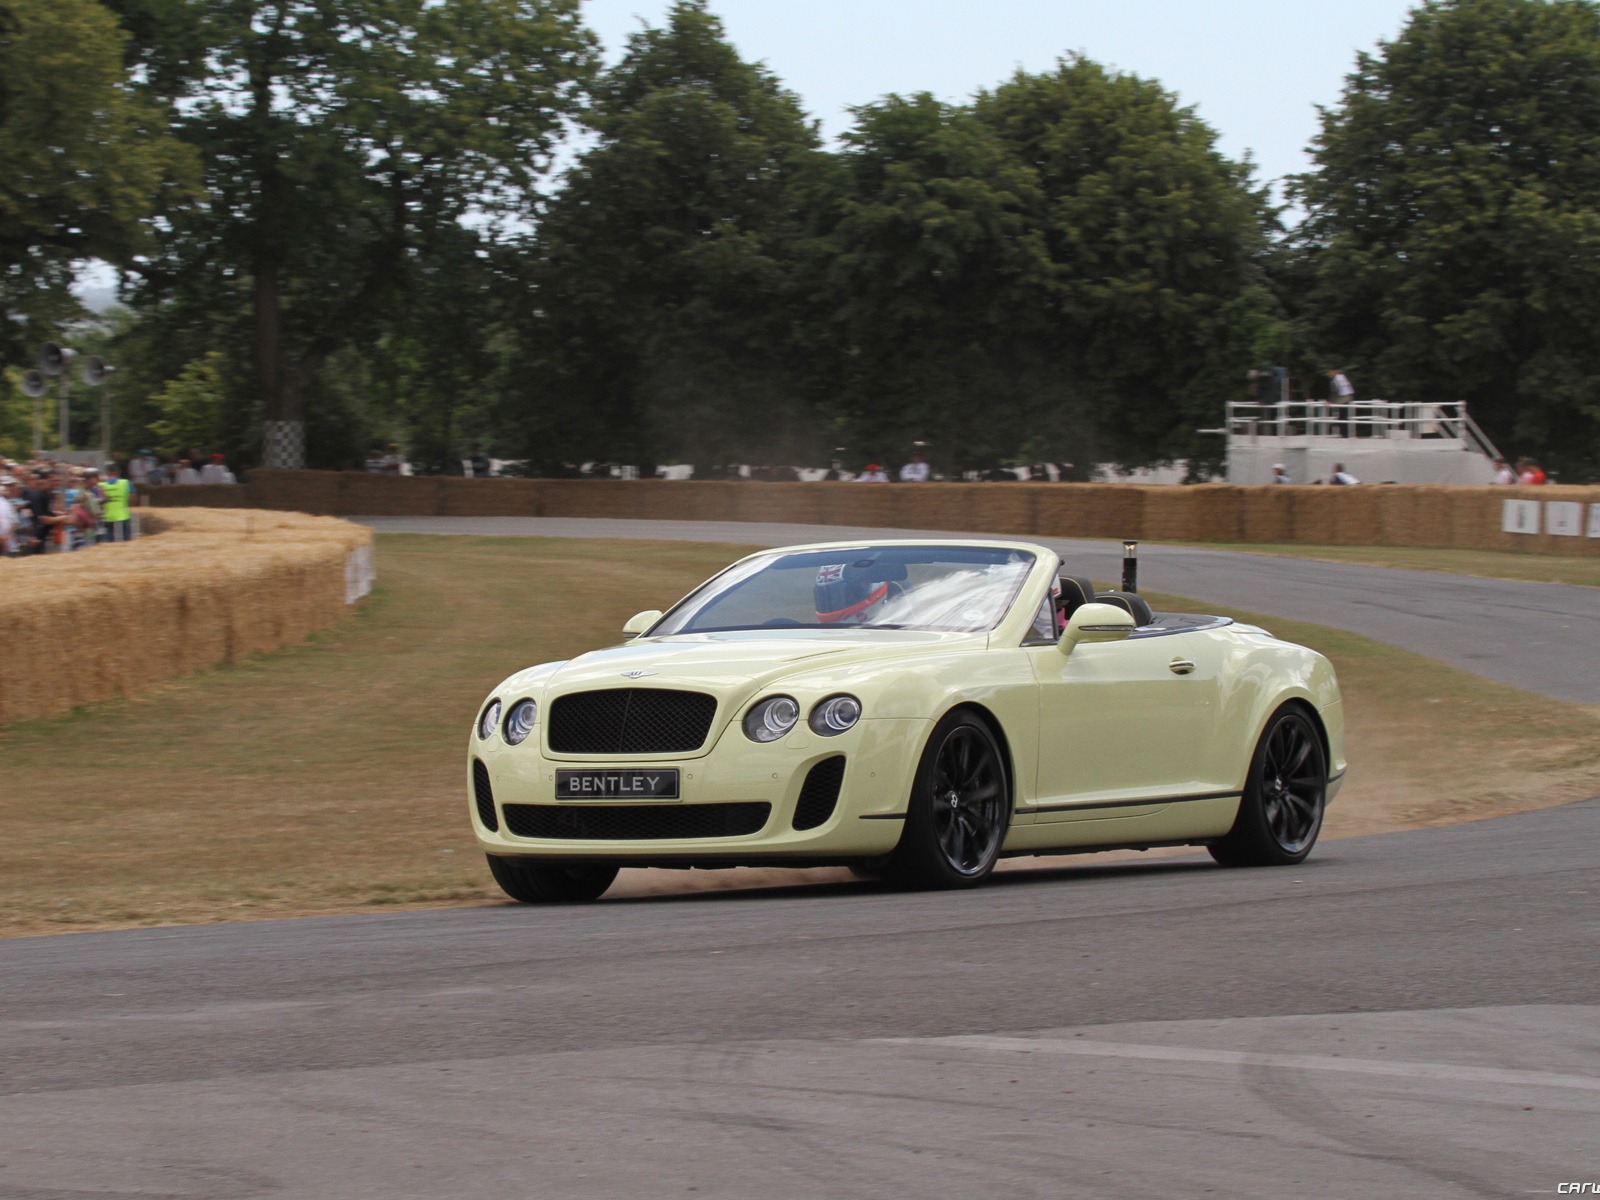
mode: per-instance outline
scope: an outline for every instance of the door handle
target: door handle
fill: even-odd
[[[1178,675],[1186,675],[1192,673],[1195,669],[1195,663],[1186,659],[1178,658],[1174,658],[1169,664],[1169,670]]]

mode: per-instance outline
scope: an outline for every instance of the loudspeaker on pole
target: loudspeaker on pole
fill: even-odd
[[[36,369],[30,369],[23,374],[20,386],[24,395],[33,398],[38,398],[44,395],[48,386],[48,382],[44,374]]]
[[[53,377],[61,374],[76,355],[76,351],[53,342],[45,342],[40,350],[38,368],[42,374]]]
[[[100,386],[105,383],[115,367],[105,362],[100,356],[90,355],[85,358],[80,367],[80,375],[86,385],[94,387]]]

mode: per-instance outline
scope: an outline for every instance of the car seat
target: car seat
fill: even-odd
[[[1064,628],[1075,610],[1083,604],[1091,602],[1095,599],[1095,592],[1091,581],[1086,578],[1062,573],[1057,574],[1061,592],[1057,599],[1057,616],[1058,628]]]

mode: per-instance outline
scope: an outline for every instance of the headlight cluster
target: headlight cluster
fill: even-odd
[[[800,720],[800,706],[791,696],[779,695],[761,699],[749,709],[743,721],[744,732],[751,740],[761,743],[770,743],[788,734]],[[814,707],[808,719],[809,727],[820,736],[835,736],[848,731],[859,721],[862,713],[861,702],[853,696],[841,694],[825,698]]]
[[[487,740],[494,734],[498,727],[502,710],[501,702],[496,698],[487,705],[480,716],[477,728],[478,737],[482,740]]]
[[[793,698],[779,695],[761,700],[748,711],[743,723],[744,731],[752,740],[763,743],[771,742],[785,736],[799,720],[799,706]]]
[[[504,723],[503,735],[507,743],[514,746],[523,742],[533,730],[537,716],[537,706],[533,701],[524,699],[513,706]]]
[[[861,717],[862,709],[859,699],[847,694],[842,694],[824,699],[813,710],[809,719],[810,728],[821,736],[833,736],[844,733],[854,726]]]
[[[512,706],[502,726],[501,715],[503,710],[501,700],[495,699],[490,702],[481,713],[477,726],[477,734],[480,740],[487,740],[499,731],[507,744],[514,746],[524,742],[535,727],[537,718],[537,707],[535,702],[529,699],[520,700]]]

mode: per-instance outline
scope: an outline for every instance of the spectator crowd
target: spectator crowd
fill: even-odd
[[[234,483],[236,479],[220,453],[201,463],[199,451],[191,451],[188,457],[162,459],[143,449],[125,465],[114,461],[101,468],[53,460],[38,454],[24,462],[0,461],[0,557],[19,557],[50,552],[76,551],[96,544],[131,541],[135,533],[134,508],[140,488],[165,484]]]

